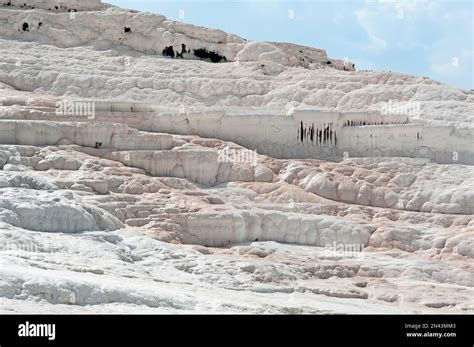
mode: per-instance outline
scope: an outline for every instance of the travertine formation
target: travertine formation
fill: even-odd
[[[323,50],[282,43],[251,42],[225,32],[169,21],[163,16],[127,11],[95,1],[5,1],[0,4],[0,293],[0,311],[29,313],[128,312],[143,313],[172,312],[317,313],[470,313],[474,312],[474,179],[473,130],[473,94],[426,79],[385,72],[356,72],[351,63],[329,59]]]

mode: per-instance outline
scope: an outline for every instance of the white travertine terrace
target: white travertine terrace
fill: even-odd
[[[388,72],[356,71],[351,63],[328,58],[324,50],[286,43],[254,42],[220,31],[167,20],[164,16],[125,10],[95,1],[2,1],[0,10],[0,312],[43,313],[124,312],[171,313],[470,313],[474,312],[474,127],[474,94],[424,78]],[[202,48],[226,58],[213,63],[191,53]],[[167,46],[180,51],[182,43],[192,51],[179,58],[163,55]],[[416,113],[397,112],[406,105]],[[68,113],[70,103],[81,108]]]
[[[280,158],[343,158],[344,156],[395,157],[427,158],[439,163],[446,163],[474,164],[474,128],[462,128],[454,125],[430,124],[411,121],[408,115],[385,115],[373,112],[342,112],[294,109],[285,114],[276,110],[263,112],[259,110],[249,111],[245,114],[230,110],[178,110],[173,112],[160,110],[156,105],[136,103],[118,102],[90,101],[94,109],[94,114],[89,117],[85,115],[76,117],[78,121],[120,123],[124,123],[140,130],[180,134],[194,134],[205,137],[212,137],[235,142],[246,147],[254,149],[260,153]],[[0,118],[6,119],[18,117],[22,119],[38,120],[71,121],[72,115],[58,113],[54,103],[48,107],[27,107],[26,100],[3,98],[3,106],[16,102],[24,106],[15,114],[0,111]],[[31,145],[44,144],[45,138],[33,134],[21,135],[22,128],[13,133],[5,127],[5,136],[10,137],[7,143],[17,143],[11,136],[15,134],[28,140],[22,143]],[[42,134],[42,130],[28,129]],[[55,144],[54,140],[47,144]],[[241,121],[245,117],[245,124]]]

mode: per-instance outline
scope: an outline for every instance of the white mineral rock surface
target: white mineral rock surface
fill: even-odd
[[[53,1],[3,0],[0,6],[0,313],[454,313],[474,313],[474,94],[427,79],[388,72],[356,71],[352,63],[328,58],[324,50],[283,43],[252,42],[221,31],[166,20],[164,16],[125,10],[90,0]],[[170,57],[170,46],[184,57]]]

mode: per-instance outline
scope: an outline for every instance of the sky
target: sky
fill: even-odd
[[[329,57],[337,59],[348,59],[354,63],[357,69],[398,72],[419,76],[426,76],[438,81],[464,89],[474,89],[473,55],[474,37],[474,0],[323,0],[166,0],[102,0],[108,3],[125,8],[161,14],[172,20],[224,30],[250,40],[288,42],[326,49]]]

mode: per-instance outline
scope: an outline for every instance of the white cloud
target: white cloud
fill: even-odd
[[[359,24],[367,34],[369,42],[360,48],[377,52],[396,47],[403,49],[407,49],[417,47],[424,47],[425,43],[422,37],[426,29],[423,26],[425,21],[436,21],[443,12],[439,11],[440,5],[438,1],[416,0],[366,0],[366,2],[353,12]]]
[[[367,47],[368,49],[378,51],[385,50],[383,49],[387,48],[387,42],[384,40],[378,37],[374,34],[370,32],[368,32],[370,43]]]
[[[333,19],[332,17],[333,23],[338,24],[343,23],[345,18],[343,14],[339,11],[337,11],[333,17]]]
[[[443,30],[438,40],[434,41],[428,51],[428,60],[430,64],[430,70],[433,74],[435,79],[440,79],[448,83],[458,85],[462,85],[469,89],[474,87],[473,63],[474,59],[473,46],[472,17],[472,13],[470,13],[463,8],[448,8],[436,13],[437,23]]]
[[[472,14],[469,3],[457,2],[449,3],[440,1],[388,0],[366,0],[366,2],[357,7],[353,12],[359,25],[367,33],[368,42],[357,45],[359,49],[378,53],[389,50],[395,54],[405,53],[407,62],[414,58],[419,66],[425,63],[425,72],[431,72],[431,77],[455,85],[473,87],[473,47]],[[416,58],[409,54],[417,54]]]
[[[462,80],[471,78],[471,83],[470,88],[474,87],[473,63],[474,55],[472,50],[463,49],[459,49],[459,47],[453,47],[449,42],[445,42],[432,51],[432,54],[430,58],[432,62],[430,68],[433,73],[441,79],[445,80],[449,83],[455,84],[459,84]]]
[[[375,32],[377,31],[372,22],[370,18],[377,14],[366,10],[356,10],[354,13],[359,23],[368,35],[369,42],[362,47],[360,47],[364,50],[377,51],[381,51],[387,48],[387,42],[382,38],[377,36]]]

